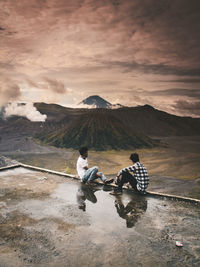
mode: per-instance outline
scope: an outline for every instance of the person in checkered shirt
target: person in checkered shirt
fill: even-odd
[[[123,168],[118,174],[115,179],[115,184],[119,186],[113,191],[109,193],[114,195],[118,194],[122,194],[122,188],[124,184],[129,183],[135,191],[136,191],[142,194],[145,194],[149,183],[149,178],[148,173],[146,168],[143,164],[139,162],[139,155],[136,153],[134,153],[130,155],[130,160],[134,163],[131,166]]]

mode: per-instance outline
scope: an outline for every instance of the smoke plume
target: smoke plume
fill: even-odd
[[[33,122],[39,121],[43,122],[46,120],[47,116],[46,114],[41,114],[33,105],[33,103],[18,103],[14,102],[6,105],[4,109],[4,118],[11,117],[9,116],[16,115],[24,117],[25,117],[31,121],[35,121]]]

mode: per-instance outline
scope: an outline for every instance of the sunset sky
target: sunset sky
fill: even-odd
[[[182,116],[200,117],[200,0],[195,0],[0,0],[0,105],[13,101],[26,102],[37,102],[56,103],[66,106],[74,107],[85,98],[91,95],[98,95],[110,102],[130,106],[149,104],[159,109]]]

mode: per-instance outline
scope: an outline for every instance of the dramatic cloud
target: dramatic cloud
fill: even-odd
[[[109,61],[110,62],[103,62],[110,67],[119,67],[123,69],[123,71],[127,72],[131,72],[134,71],[139,73],[152,74],[168,75],[187,76],[195,76],[199,77],[200,75],[200,69],[198,68],[195,69],[193,68],[180,67],[176,66],[176,67],[165,64],[139,64],[136,62],[135,62]]]
[[[26,79],[27,84],[31,87],[36,88],[40,88],[40,84],[30,79]]]
[[[6,118],[9,117],[13,115],[17,115],[20,116],[25,117],[31,121],[39,121],[43,122],[45,121],[47,117],[45,114],[41,114],[33,105],[32,103],[18,103],[14,102],[6,105],[4,109],[4,114],[2,115]]]
[[[12,101],[18,99],[21,95],[20,87],[13,81],[7,78],[1,78],[0,83],[0,106],[10,101]]]
[[[54,80],[47,78],[43,79],[48,83],[48,88],[54,92],[59,94],[63,94],[67,92],[67,89],[66,89],[64,84],[60,81]]]
[[[38,82],[36,82],[30,79],[27,79],[26,81],[30,87],[38,88],[40,89],[47,90],[47,89],[51,91],[59,94],[63,94],[67,93],[67,90],[63,82],[56,80],[45,77]]]
[[[166,110],[165,95],[170,106],[176,100],[176,96],[180,94],[184,101],[189,101],[188,97],[198,100],[199,96],[194,90],[198,90],[197,84],[200,80],[200,2],[193,0],[110,0],[103,0],[99,1],[93,0],[20,0],[5,0],[0,2],[0,14],[1,18],[0,33],[1,50],[0,57],[0,70],[4,77],[8,77],[10,81],[15,81],[17,97],[17,87],[21,88],[20,100],[26,100],[43,101],[48,89],[49,101],[53,100],[64,105],[74,105],[89,95],[98,94],[105,98],[110,102],[120,99],[123,105],[142,104],[151,97],[151,103],[156,105],[164,100],[160,108]],[[138,96],[136,93],[139,88],[143,89]],[[192,115],[187,108],[188,115]]]
[[[198,89],[187,89],[175,88],[171,88],[173,89],[160,90],[154,91],[150,91],[150,92],[142,90],[142,93],[146,95],[159,96],[177,96],[188,97],[196,99],[200,99],[200,90]]]
[[[195,83],[199,83],[200,85],[200,79],[192,78],[191,79],[187,78],[188,79],[182,79],[168,80],[164,80],[161,82],[174,83],[190,83],[188,84]],[[158,81],[156,82],[160,82],[162,81]]]
[[[193,116],[198,117],[200,116],[200,101],[196,102],[185,101],[183,100],[178,100],[173,106],[174,108],[182,113],[182,115],[192,114]]]

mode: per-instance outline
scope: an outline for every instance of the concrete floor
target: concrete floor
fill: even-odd
[[[37,266],[166,266],[200,266],[200,213],[199,206],[181,201],[154,198],[149,196],[140,196],[126,190],[121,197],[116,197],[109,194],[110,186],[104,187],[97,185],[89,186],[81,185],[79,181],[59,176],[21,168],[17,168],[0,172],[0,267]],[[176,241],[180,241],[184,244],[182,248],[176,247]]]

